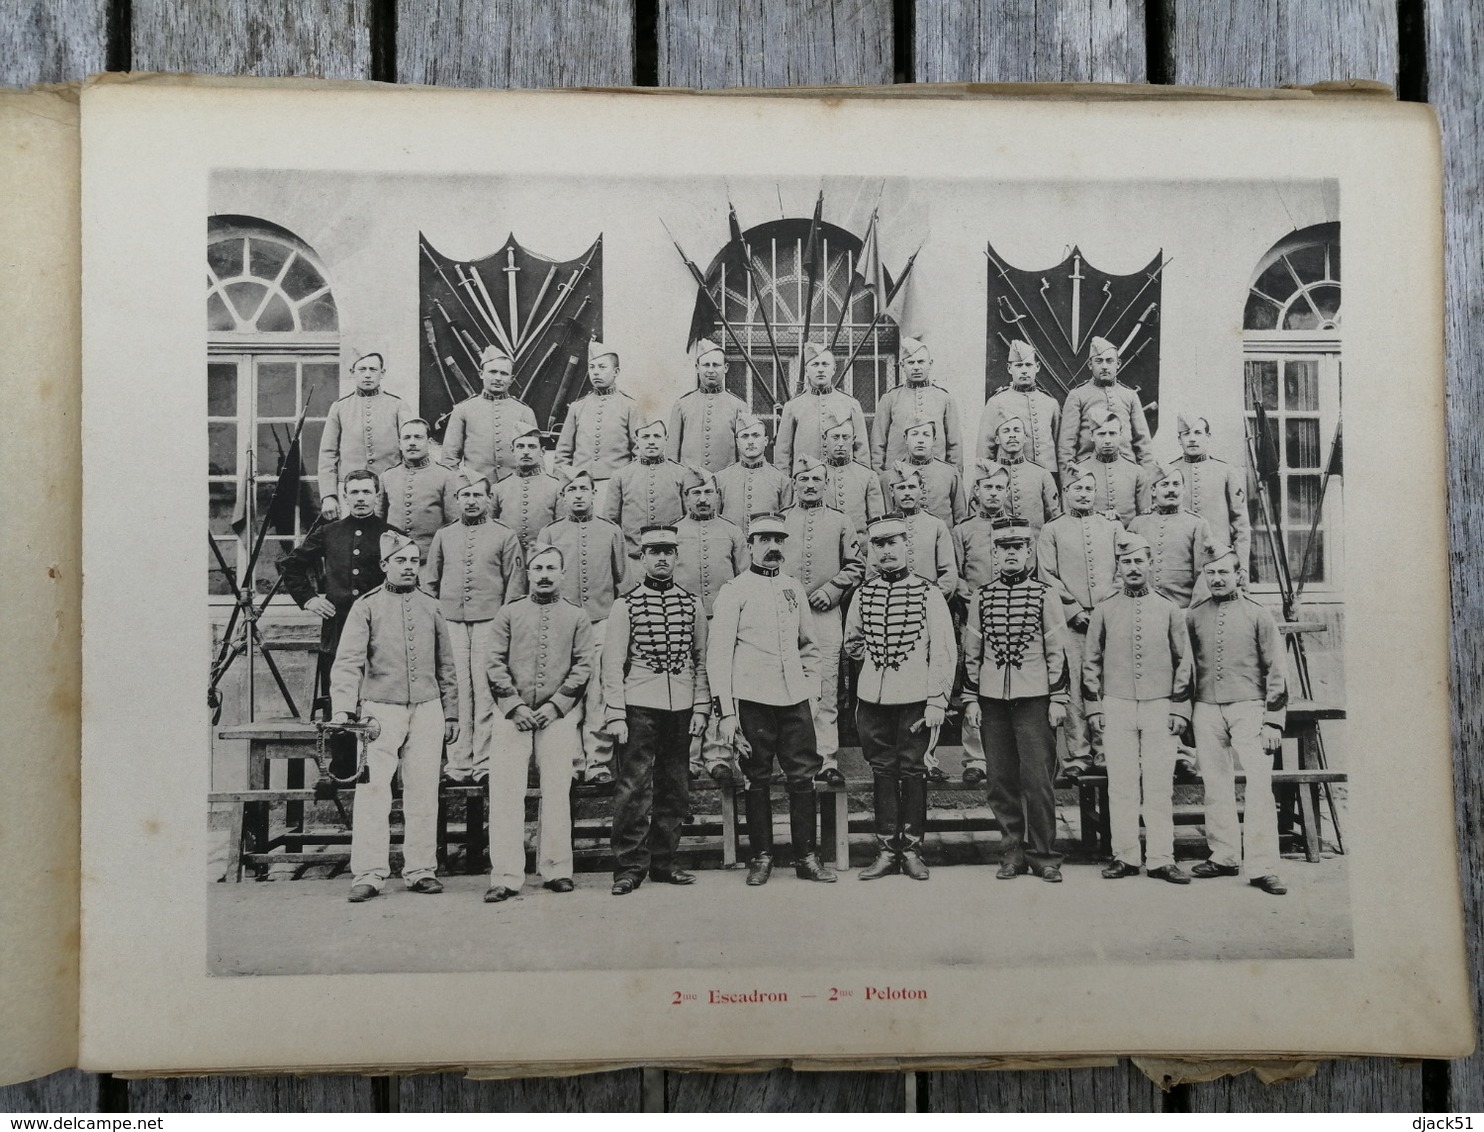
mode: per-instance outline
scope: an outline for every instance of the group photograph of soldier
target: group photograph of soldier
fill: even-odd
[[[1108,954],[1131,960],[1347,955],[1351,946],[1346,878],[1338,220],[1324,185],[1274,200],[1270,186],[1224,188],[1251,252],[1211,251],[1181,186],[1152,186],[1171,208],[1106,241],[1074,207],[1053,242],[1021,233],[1057,216],[1052,203],[1018,188],[970,208],[963,185],[858,179],[666,184],[604,196],[598,183],[488,184],[505,238],[461,234],[457,220],[481,186],[368,177],[313,205],[316,174],[218,175],[207,229],[212,641],[211,969],[218,973],[677,966],[756,960],[809,964],[871,954],[872,924],[948,920],[934,944],[887,949],[912,964]],[[397,214],[346,232],[345,217],[390,199]],[[746,228],[738,216],[771,194],[777,218]],[[390,265],[375,286],[350,279],[382,253]],[[411,256],[376,241],[416,230]],[[1026,916],[1051,919],[1015,943]]]

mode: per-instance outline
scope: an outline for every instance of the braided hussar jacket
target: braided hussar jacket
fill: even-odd
[[[1066,626],[1055,589],[1026,571],[1014,576],[1002,576],[976,589],[970,601],[964,639],[966,688],[985,698],[1004,700],[1044,696],[1065,704],[1070,696],[1065,643]]]
[[[946,708],[958,661],[951,618],[942,591],[914,573],[903,570],[871,578],[859,588],[848,612],[844,634],[844,652],[862,664],[858,682],[859,699],[878,704],[927,703]]]
[[[647,577],[615,602],[607,620],[601,665],[607,721],[625,720],[627,706],[661,710],[709,713],[710,695],[706,667],[707,621],[697,597],[672,582],[659,582]]]

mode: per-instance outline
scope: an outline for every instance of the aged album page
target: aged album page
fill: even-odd
[[[101,82],[83,91],[85,615],[82,1064],[109,1070],[803,1060],[1157,1054],[1454,1056],[1471,1049],[1450,776],[1438,137],[1428,110],[1369,98],[1291,97],[1271,102],[723,97],[611,92],[507,93],[154,80]],[[1144,743],[1146,863],[1129,824],[1126,761],[1110,806],[1120,870],[1068,784],[1050,802],[1062,883],[1005,869],[954,705],[941,730],[906,729],[923,645],[939,665],[957,607],[950,522],[1042,533],[1035,553],[1045,579],[1057,537],[1083,519],[1117,535],[1168,519],[1238,545],[1245,616],[1299,634],[1282,747],[1312,841],[1286,839],[1261,874],[1183,872],[1208,854],[1196,787],[1169,785],[1186,605],[1204,600],[1166,575],[1151,598],[1128,574],[1105,602],[1155,599],[1169,629],[1106,659],[1109,702],[1133,686],[1106,741],[1109,768]],[[426,668],[436,610],[484,664],[497,701],[486,746],[449,739],[446,774],[466,781],[487,753],[495,875],[481,869],[482,845],[450,844],[433,880],[430,786],[458,701]],[[344,624],[329,688],[379,721],[355,795],[358,833],[314,796],[313,726],[275,721],[310,707],[317,647]],[[754,792],[783,770],[740,859],[779,854],[765,886],[723,864],[715,769],[732,753],[694,669],[704,654],[713,697],[739,715]],[[827,463],[868,502],[859,520],[831,504],[793,553],[850,556],[849,578],[805,598],[766,554],[809,509]],[[450,607],[446,545],[486,529],[522,555],[533,596]],[[689,720],[701,753],[679,857],[662,863],[674,802],[645,801],[634,759],[683,757]],[[570,828],[562,805],[547,810],[533,878],[510,842],[531,749],[542,777],[582,773]],[[556,568],[590,581],[589,542],[538,558],[539,545],[589,520],[615,548],[605,604],[544,602]],[[833,744],[848,787],[856,858],[826,867],[800,853],[840,793],[812,780]],[[1056,456],[1032,401],[983,433],[987,402],[1029,358],[1063,423]],[[522,415],[489,449],[499,523],[487,523],[473,416],[505,407]],[[771,498],[726,503],[753,427],[783,471],[756,471]],[[401,737],[407,883],[381,841]],[[1024,733],[1088,757],[1089,731],[1037,707]],[[654,856],[615,878],[605,830],[611,816]],[[605,708],[560,682],[603,657]],[[996,475],[1014,492],[1015,523],[979,495]],[[1224,739],[1196,739],[1209,794]],[[586,724],[625,722],[614,761]],[[863,531],[888,491],[907,519]],[[404,582],[428,558],[441,604]],[[1082,480],[1108,494],[1108,517],[1076,501]],[[481,790],[444,787],[450,824]],[[381,470],[396,536],[370,510]],[[1073,651],[1045,611],[1038,648]],[[1251,862],[1272,805],[1248,808]],[[1004,745],[984,718],[991,773],[1003,775]],[[326,593],[303,563],[320,538]],[[903,544],[939,565],[892,566]],[[879,850],[891,875],[859,882]]]
[[[77,1048],[80,642],[80,249],[78,231],[78,109],[75,93],[38,91],[0,95],[0,198],[0,244],[7,250],[0,262],[0,361],[8,407],[0,453],[0,504],[9,532],[0,543],[0,571],[7,593],[0,605],[0,638],[6,643],[0,701],[7,732],[0,751],[5,787],[0,793],[0,854],[13,863],[8,913],[0,920],[0,1030],[8,1036],[0,1050],[0,1082],[24,1080],[75,1064]]]

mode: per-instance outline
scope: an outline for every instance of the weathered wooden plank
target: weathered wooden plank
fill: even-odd
[[[1484,708],[1476,675],[1484,668],[1484,620],[1479,616],[1484,589],[1477,566],[1484,548],[1478,516],[1484,508],[1484,449],[1477,423],[1484,418],[1484,384],[1479,380],[1478,361],[1484,351],[1484,283],[1477,269],[1484,255],[1484,114],[1481,110],[1481,69],[1484,65],[1479,4],[1426,3],[1425,14],[1427,92],[1440,120],[1444,150],[1447,312],[1446,316],[1450,526],[1452,543],[1455,773],[1465,914],[1476,1020],[1484,1016],[1479,973],[1484,969],[1484,945],[1478,928],[1484,911],[1484,765]],[[1448,1110],[1475,1111],[1484,1107],[1484,1054],[1449,1064]]]
[[[889,0],[810,0],[785,4],[760,0],[659,0],[657,27],[659,85],[694,87],[829,85],[891,83],[894,75],[892,5]]]
[[[1166,5],[1174,83],[1198,85],[1272,86],[1354,78],[1371,79],[1395,84],[1398,70],[1398,32],[1396,4],[1390,0],[1314,0],[1300,4],[1279,0],[1156,0]]]
[[[129,1081],[130,1111],[145,1112],[377,1112],[374,1078],[339,1075],[309,1075],[305,1076],[148,1078]]]
[[[103,0],[0,0],[0,83],[17,86],[78,80],[106,68],[108,52],[108,4]]]
[[[1127,1060],[1117,1066],[1108,1068],[1034,1071],[956,1071],[931,1074],[927,1101],[932,1112],[1162,1112],[1163,1093]]]
[[[472,1080],[460,1074],[433,1074],[406,1076],[397,1079],[401,1112],[641,1112],[641,1070],[628,1070],[577,1076],[499,1080]]]
[[[537,5],[511,0],[433,0],[429,3],[401,6],[397,31],[397,79],[402,82],[467,87],[546,87],[632,84],[634,77],[634,0],[551,0]]]
[[[693,1073],[671,1072],[667,1074],[667,1110],[686,1112],[903,1112],[906,1104],[903,1074],[880,1072],[797,1072],[786,1069],[759,1073]]]
[[[967,0],[919,0],[916,7],[914,45],[916,80],[922,82],[964,82],[1065,81],[1142,82],[1146,78],[1144,0]]]
[[[339,78],[370,78],[372,57],[370,30],[371,0],[167,0],[134,0],[132,7],[132,66],[135,71],[196,72],[200,73]]]
[[[100,1087],[99,1078],[96,1074],[84,1073],[74,1070],[65,1070],[32,1081],[0,1089],[0,1112],[75,1113],[99,1111]]]
[[[1264,1085],[1251,1074],[1190,1086],[1191,1111],[1202,1112],[1358,1112],[1423,1111],[1421,1064],[1377,1059],[1332,1061],[1321,1063],[1313,1079]]]

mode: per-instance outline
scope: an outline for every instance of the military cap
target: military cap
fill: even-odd
[[[1116,555],[1120,558],[1141,550],[1152,552],[1151,544],[1141,535],[1135,532],[1123,531],[1118,534],[1116,542]]]
[[[1008,351],[1008,361],[1011,363],[1037,361],[1037,356],[1033,347],[1023,340],[1017,339],[1010,343]]]
[[[431,432],[431,426],[426,419],[419,417],[413,417],[401,422],[399,429],[399,435],[401,430],[412,424],[421,424],[427,432]]]
[[[384,367],[385,362],[382,352],[374,351],[353,351],[350,364],[352,367],[361,361],[372,357],[376,358],[378,363]]]
[[[479,363],[481,368],[492,361],[505,360],[513,363],[513,359],[508,352],[498,345],[492,344],[487,346],[480,352]]]
[[[532,437],[537,438],[538,444],[542,435],[539,427],[531,427],[524,431],[517,434],[512,437],[512,448],[515,442],[523,438]]]
[[[935,437],[937,432],[937,424],[936,420],[925,418],[921,418],[910,422],[904,426],[903,431],[904,435],[921,428],[931,428]]]
[[[566,465],[558,465],[557,470],[565,481],[561,489],[563,493],[576,486],[584,485],[591,490],[595,490],[595,483],[589,471],[585,468],[575,470]]]
[[[1089,341],[1089,356],[1097,356],[1106,353],[1111,352],[1117,355],[1119,349],[1111,342],[1104,338],[1095,336]]]
[[[823,432],[827,433],[841,427],[849,426],[853,429],[853,418],[847,413],[842,414],[835,409],[824,414],[821,419],[821,425]]]
[[[810,341],[805,343],[802,351],[803,361],[807,363],[821,356],[826,356],[834,360],[834,356],[832,352],[827,346]]]
[[[808,454],[800,454],[793,460],[792,475],[796,477],[803,473],[827,467],[823,461],[818,458]]]
[[[692,360],[698,361],[710,353],[724,353],[723,347],[713,340],[708,338],[700,338],[694,344],[691,351]]]
[[[1156,486],[1165,481],[1171,479],[1184,483],[1184,478],[1180,467],[1174,463],[1156,464],[1153,469],[1153,475],[1150,481],[1150,486]]]
[[[703,488],[709,486],[716,489],[717,483],[715,476],[707,469],[703,467],[687,466],[686,472],[683,483],[683,491],[688,492],[694,489]]]
[[[755,428],[762,429],[766,436],[766,422],[755,414],[747,413],[739,413],[734,423],[734,432],[737,436],[744,432]]]
[[[1191,431],[1198,425],[1203,427],[1208,434],[1211,428],[1205,417],[1197,416],[1187,417],[1184,413],[1177,414],[1177,434],[1182,435]]]
[[[1089,467],[1082,467],[1080,468],[1073,468],[1068,474],[1065,484],[1065,488],[1069,488],[1075,484],[1085,479],[1089,479],[1096,483],[1096,476],[1093,470]]]
[[[1230,557],[1235,567],[1240,567],[1240,561],[1234,548],[1228,545],[1208,542],[1205,547],[1208,557],[1203,567],[1209,567]]]
[[[649,525],[641,528],[640,535],[640,549],[655,547],[662,548],[675,548],[678,544],[678,535],[675,527],[666,525]]]
[[[466,489],[482,484],[488,494],[491,489],[491,482],[488,476],[466,468],[461,474],[459,485],[456,489],[456,494]]]
[[[602,357],[612,355],[617,362],[618,356],[616,350],[612,349],[602,342],[595,339],[589,342],[588,351],[588,358],[589,362],[594,361]]]
[[[1024,431],[1026,427],[1025,421],[1019,415],[1011,415],[1006,417],[996,426],[995,435],[998,436],[999,432],[1012,422],[1019,423]]]
[[[899,342],[899,356],[904,361],[927,349],[927,345],[920,339],[904,335]]]
[[[667,436],[667,426],[665,421],[657,419],[638,426],[635,430],[635,436],[638,436],[658,428],[662,436]]]
[[[1099,428],[1109,424],[1116,425],[1121,431],[1123,427],[1123,419],[1115,413],[1110,412],[1099,417],[1094,416],[1094,427]]]
[[[919,467],[900,461],[894,461],[892,465],[892,471],[891,482],[894,485],[915,477],[921,485],[922,477]]]
[[[786,538],[788,534],[786,523],[781,515],[774,513],[758,513],[749,517],[747,534],[749,539],[755,536],[769,534],[782,536]]]
[[[877,518],[867,526],[867,537],[870,542],[877,543],[885,542],[897,537],[904,537],[907,532],[906,521],[899,515],[894,514]]]
[[[560,565],[564,568],[565,564],[565,558],[561,549],[553,544],[545,543],[540,543],[533,546],[527,560],[527,567],[533,564],[544,555],[556,554]]]
[[[409,546],[417,547],[415,541],[407,535],[399,531],[389,529],[381,534],[379,542],[380,556],[380,561],[384,563],[402,548]]]
[[[1007,467],[992,460],[980,459],[975,462],[976,470],[974,482],[976,486],[983,481],[1002,478],[1008,483],[1011,477],[1011,473]]]
[[[1032,532],[1029,522],[1020,516],[1007,515],[992,520],[993,542],[998,545],[1020,542],[1031,542]]]

